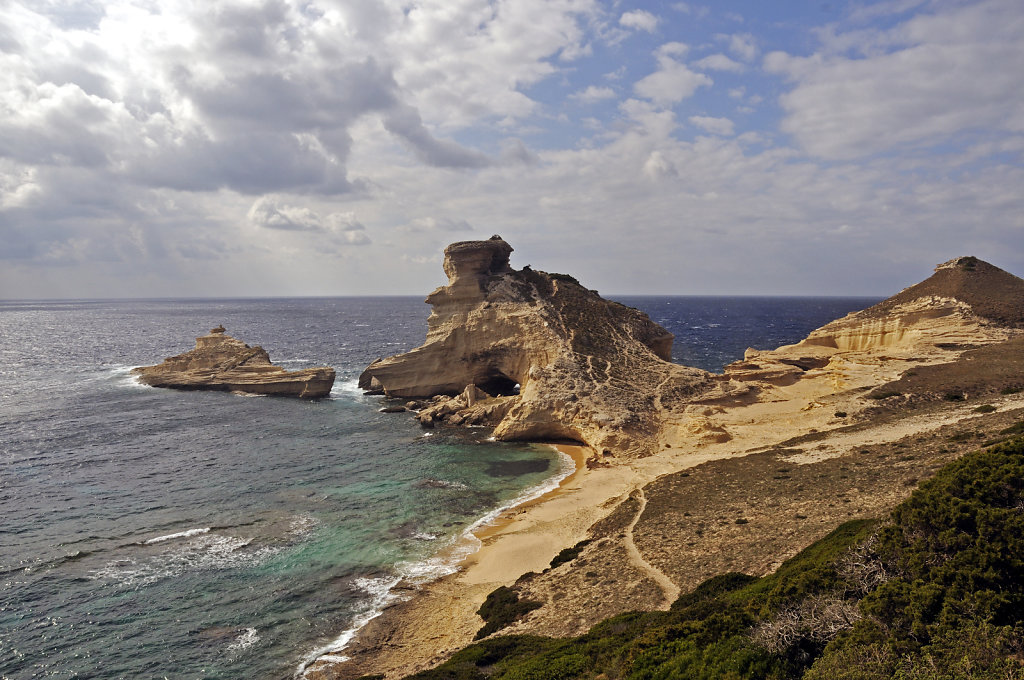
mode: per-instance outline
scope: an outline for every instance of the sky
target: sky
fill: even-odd
[[[190,297],[425,294],[446,281],[440,265],[445,244],[499,234],[514,247],[512,266],[567,273],[605,294],[890,295],[929,276],[936,263],[972,254],[1024,276],[1024,4],[1019,0],[621,2],[582,0],[0,0],[0,298]]]

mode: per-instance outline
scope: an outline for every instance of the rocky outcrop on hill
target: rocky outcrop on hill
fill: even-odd
[[[663,415],[696,398],[728,393],[728,385],[707,372],[669,363],[673,336],[639,311],[600,297],[569,276],[509,267],[510,246],[497,235],[489,240],[460,242],[445,248],[444,269],[450,282],[427,296],[432,308],[425,345],[407,353],[374,362],[361,374],[361,388],[393,397],[431,398],[417,416],[427,428],[435,423],[492,425],[497,439],[545,440],[566,439],[584,442],[599,454],[637,456],[650,454],[662,446]]]
[[[743,361],[730,365],[726,371],[733,379],[783,382],[797,378],[805,371],[827,367],[835,356],[862,353],[925,360],[929,355],[1007,340],[1024,327],[1024,280],[976,258],[968,256],[953,259],[937,266],[931,277],[867,309],[849,314],[814,331],[801,342],[769,351],[748,350]]]
[[[140,367],[132,369],[141,382],[151,386],[190,390],[230,391],[253,394],[310,398],[324,397],[331,391],[336,372],[330,367],[318,367],[289,372],[271,363],[268,353],[261,346],[252,347],[226,334],[222,325],[205,335],[197,338],[195,349],[166,359],[159,365]]]

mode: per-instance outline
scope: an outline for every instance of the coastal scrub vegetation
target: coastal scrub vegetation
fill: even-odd
[[[775,573],[759,578],[737,573],[718,575],[679,597],[668,611],[626,613],[601,622],[580,638],[560,639],[523,635],[487,638],[459,652],[440,667],[412,676],[420,680],[561,680],[599,678],[605,680],[732,679],[880,680],[884,678],[931,680],[1024,678],[1024,437],[1018,437],[950,462],[884,519],[849,521],[783,564]]]
[[[508,586],[501,586],[490,593],[478,610],[477,614],[485,621],[485,625],[475,634],[475,639],[480,639],[506,627],[529,612],[542,606],[540,601],[520,600],[518,594]]]

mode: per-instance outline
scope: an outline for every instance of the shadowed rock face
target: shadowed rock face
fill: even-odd
[[[511,247],[497,235],[489,240],[454,243],[445,250],[444,268],[450,283],[432,292],[426,300],[432,307],[425,344],[411,352],[374,362],[361,374],[361,388],[395,397],[436,397],[418,416],[426,427],[436,422],[494,425],[498,439],[569,439],[584,442],[596,450],[643,456],[657,449],[663,410],[688,398],[716,389],[717,382],[706,372],[669,363],[673,336],[639,311],[602,298],[569,276],[509,267]],[[477,391],[466,387],[482,389],[489,397],[481,400]]]
[[[150,386],[167,388],[241,392],[253,394],[315,398],[327,396],[333,385],[336,371],[326,366],[295,371],[287,371],[271,363],[267,352],[260,346],[252,347],[224,333],[222,326],[196,339],[196,347],[191,351],[165,359],[162,364],[132,369],[140,381]]]

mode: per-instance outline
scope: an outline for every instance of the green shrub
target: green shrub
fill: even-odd
[[[1024,434],[1024,420],[1015,424],[1000,431],[1000,434],[1009,435],[1017,435]]]
[[[550,562],[550,567],[554,568],[560,565],[574,560],[582,551],[584,547],[591,543],[591,539],[586,539],[579,542],[572,547],[561,550]]]
[[[996,407],[990,404],[985,404],[977,407],[972,411],[983,414],[986,413],[990,413],[996,411]]]
[[[543,603],[536,601],[520,600],[517,593],[509,587],[501,586],[490,593],[476,613],[485,621],[485,625],[477,632],[474,639],[480,639],[510,625],[515,621],[531,611],[541,607]]]

